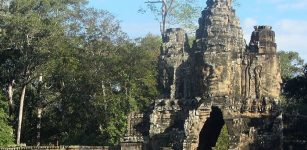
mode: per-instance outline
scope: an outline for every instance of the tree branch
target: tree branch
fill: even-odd
[[[171,0],[171,1],[168,7],[168,13],[171,13],[173,11],[174,7],[172,7],[174,0]]]
[[[162,1],[147,1],[144,3],[162,3]]]

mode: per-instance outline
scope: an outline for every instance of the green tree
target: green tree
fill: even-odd
[[[118,23],[111,14],[105,11],[98,11],[94,9],[83,9],[78,11],[78,15],[71,19],[67,33],[68,43],[64,44],[64,48],[59,55],[62,56],[50,63],[52,69],[49,69],[50,78],[46,78],[49,90],[57,96],[50,97],[43,94],[49,100],[45,106],[42,121],[42,135],[43,143],[47,143],[53,139],[57,138],[61,143],[70,144],[99,145],[112,145],[118,143],[126,128],[126,115],[133,110],[144,110],[152,101],[156,97],[155,76],[155,71],[156,55],[160,45],[159,38],[152,36],[148,36],[147,40],[141,39],[139,43],[134,43],[128,40],[125,34],[121,31]],[[152,45],[149,40],[155,40],[156,45]]]
[[[304,61],[301,57],[300,57],[298,53],[293,51],[279,51],[278,54],[280,65],[281,71],[281,75],[284,82],[285,82],[290,79],[295,77],[296,76],[301,75],[303,72],[302,67],[303,69]]]
[[[146,9],[143,8],[138,11],[141,13],[145,13],[148,11],[152,13],[157,21],[160,23],[160,31],[162,35],[166,30],[166,29],[171,27],[172,26],[180,26],[180,27],[185,29],[188,33],[194,33],[194,32],[198,26],[197,25],[197,21],[198,19],[201,15],[201,11],[203,3],[203,1],[199,0],[148,0],[144,2],[148,5]],[[237,0],[233,0],[233,3],[237,6],[241,5],[240,4]]]
[[[113,115],[125,114],[120,112],[130,111],[121,107],[122,103],[121,95],[116,95],[111,91],[109,86],[111,83],[108,78],[113,77],[110,70],[113,66],[111,56],[117,56],[116,51],[116,45],[120,45],[125,38],[125,34],[121,31],[118,23],[111,14],[105,11],[100,11],[90,8],[82,8],[74,11],[74,15],[69,18],[65,32],[65,39],[60,46],[61,50],[56,53],[59,57],[49,62],[48,76],[45,80],[50,93],[43,92],[43,99],[45,99],[44,110],[44,114],[42,120],[42,142],[47,143],[56,139],[65,144],[73,144],[100,145],[113,142],[113,136],[120,137],[116,134],[111,134],[112,130],[122,134],[123,124],[123,118],[117,117]],[[110,128],[113,124],[118,124],[117,128]],[[107,118],[113,118],[113,122]],[[99,99],[97,98],[104,98],[105,101]],[[101,130],[106,131],[101,134]],[[112,115],[117,119],[110,116]]]
[[[122,32],[118,21],[108,12],[85,7],[85,1],[68,1],[52,0],[48,1],[24,0],[12,0],[9,4],[9,8],[6,13],[1,13],[1,40],[4,44],[0,44],[0,54],[1,84],[8,94],[10,82],[12,91],[17,91],[12,94],[12,100],[19,96],[20,101],[14,101],[14,105],[20,106],[20,113],[13,113],[15,117],[13,122],[19,121],[17,131],[17,143],[25,142],[29,145],[40,144],[48,144],[56,140],[63,144],[106,145],[112,145],[118,143],[126,128],[126,115],[132,110],[141,111],[146,109],[157,95],[156,84],[156,66],[161,38],[151,35],[142,38],[137,42],[133,42],[128,39],[126,34]]]
[[[307,106],[307,100],[306,102],[307,97],[305,93],[307,86],[306,88],[307,83],[306,72],[306,63],[304,66],[304,60],[300,57],[298,53],[293,51],[279,51],[278,54],[280,63],[281,73],[283,81],[283,88],[282,92],[283,106],[284,112],[287,113],[297,112],[301,114],[306,114]]]
[[[10,0],[8,11],[2,16],[1,25],[2,31],[1,42],[2,40],[1,50],[8,50],[10,51],[17,50],[21,55],[17,58],[16,63],[11,65],[20,75],[16,76],[9,81],[9,88],[12,81],[16,81],[21,88],[18,119],[17,134],[17,144],[20,143],[21,128],[23,117],[23,109],[27,86],[41,74],[44,69],[44,65],[49,59],[53,51],[57,50],[57,46],[56,42],[62,39],[64,32],[61,22],[65,22],[65,13],[84,1],[73,1],[75,2],[54,0],[50,1],[22,0]]]
[[[155,16],[155,20],[159,21],[160,23],[160,31],[162,35],[170,25],[179,25],[186,29],[191,30],[192,30],[196,28],[195,24],[198,17],[199,17],[200,7],[198,6],[199,2],[198,0],[164,0],[152,1],[148,0],[150,1],[146,1],[147,5],[147,10],[149,10]],[[145,13],[146,11],[145,9],[141,9],[140,12]]]
[[[111,145],[118,143],[126,128],[126,114],[133,110],[144,110],[152,101],[156,97],[154,63],[155,59],[153,59],[148,50],[144,51],[143,49],[139,48],[133,43],[127,43],[119,45],[109,45],[108,50],[108,55],[86,55],[86,53],[79,54],[78,58],[69,58],[73,61],[65,62],[60,62],[59,66],[59,70],[55,70],[53,77],[55,78],[54,83],[55,91],[59,90],[59,95],[53,105],[46,108],[43,125],[48,125],[48,127],[43,127],[44,133],[49,132],[54,132],[53,135],[49,134],[49,137],[59,137],[62,143],[71,144],[102,145],[106,144]],[[114,86],[119,86],[119,90],[114,90]],[[56,121],[61,124],[55,124]],[[102,48],[106,48],[102,44]]]
[[[150,51],[154,53],[155,57],[159,57],[158,56],[160,53],[160,49],[162,41],[161,37],[150,33],[148,34],[144,37],[136,39],[137,42],[136,42],[139,46],[141,48],[146,51]]]
[[[227,127],[228,126],[224,125],[221,131],[215,147],[214,146],[213,150],[228,150],[229,146],[229,136],[228,132]]]
[[[298,112],[301,114],[302,114],[306,115],[307,105],[307,96],[306,92],[307,88],[307,65],[305,65],[303,70],[304,70],[303,74],[302,75],[298,75],[286,81],[283,90],[283,95],[285,96],[286,100],[285,106],[284,107],[287,112]]]

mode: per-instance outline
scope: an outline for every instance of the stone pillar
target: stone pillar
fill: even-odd
[[[183,89],[184,80],[183,73],[182,65],[185,60],[186,62],[187,56],[187,52],[186,52],[189,47],[188,44],[187,37],[184,30],[179,28],[170,28],[172,29],[167,29],[165,34],[164,36],[163,43],[161,49],[161,53],[159,57],[159,87],[161,88],[162,98],[173,99],[183,97],[184,94]]]

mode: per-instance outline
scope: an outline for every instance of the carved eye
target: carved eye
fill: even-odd
[[[216,69],[217,73],[221,73],[223,70],[223,66],[218,66]]]

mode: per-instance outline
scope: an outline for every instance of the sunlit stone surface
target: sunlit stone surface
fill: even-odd
[[[149,149],[158,150],[162,149],[191,150],[202,149],[206,150],[214,147],[222,126],[226,124],[230,140],[229,150],[262,149],[281,149],[281,121],[278,117],[280,113],[278,105],[279,101],[281,77],[276,51],[275,34],[270,26],[256,26],[249,44],[245,43],[239,21],[232,6],[232,0],[208,0],[207,5],[199,21],[199,26],[193,46],[189,47],[187,37],[183,29],[168,29],[164,37],[159,60],[159,87],[161,94],[150,111],[146,114],[131,114],[128,123],[128,132],[122,140],[123,149]]]

